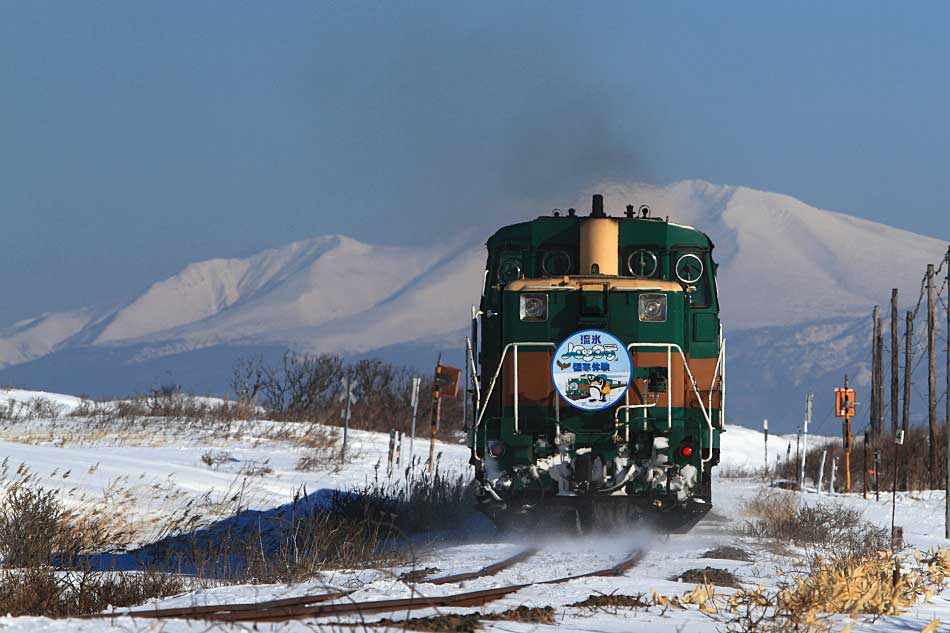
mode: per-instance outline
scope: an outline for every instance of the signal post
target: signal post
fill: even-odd
[[[835,388],[835,409],[836,417],[843,418],[843,441],[844,455],[845,489],[847,493],[851,493],[851,482],[850,457],[852,441],[851,424],[851,420],[855,413],[855,390],[848,387],[848,379],[845,375],[844,388]]]
[[[428,466],[428,471],[432,474],[435,464],[435,443],[441,420],[441,402],[444,397],[457,398],[461,372],[460,369],[441,364],[441,353],[435,369],[433,384],[433,406],[431,414],[430,439],[430,444]]]

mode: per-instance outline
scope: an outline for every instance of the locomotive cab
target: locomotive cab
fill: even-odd
[[[711,472],[719,458],[719,434],[722,430],[725,369],[712,243],[701,231],[647,216],[635,217],[629,205],[624,218],[606,216],[602,197],[596,195],[590,217],[554,215],[502,228],[489,239],[483,298],[472,327],[477,351],[469,361],[476,368],[475,417],[469,439],[481,508],[501,524],[515,518],[548,515],[550,510],[564,510],[582,524],[600,523],[598,516],[621,522],[656,513],[702,514],[711,505]]]

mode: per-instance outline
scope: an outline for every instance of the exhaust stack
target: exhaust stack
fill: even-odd
[[[581,275],[597,274],[614,276],[619,274],[619,226],[616,219],[607,217],[604,211],[604,200],[602,194],[594,194],[592,202],[592,211],[590,217],[583,219],[580,223],[580,271]]]

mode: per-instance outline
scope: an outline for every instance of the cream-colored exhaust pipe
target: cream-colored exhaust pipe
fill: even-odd
[[[619,226],[616,219],[601,217],[583,218],[580,223],[580,275],[595,274],[610,275],[615,276],[620,274],[619,265]]]

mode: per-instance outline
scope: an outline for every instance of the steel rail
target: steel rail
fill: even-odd
[[[131,611],[107,613],[79,616],[84,619],[95,619],[119,617],[162,618],[184,617],[264,610],[273,608],[303,606],[343,598],[356,590],[347,590],[329,593],[277,599],[256,603],[220,604],[158,609],[142,609]],[[476,571],[459,573],[438,578],[424,582],[439,585],[491,576],[529,558],[538,552],[538,548],[528,548],[506,559],[486,566]]]
[[[591,577],[620,576],[643,560],[643,551],[638,549],[615,565],[590,572],[535,582],[523,583],[442,596],[421,596],[359,602],[335,602],[331,604],[316,604],[348,596],[353,591],[347,591],[272,600],[264,602],[227,604],[103,613],[81,617],[85,619],[130,617],[164,619],[173,618],[219,622],[279,622],[336,615],[386,613],[449,607],[478,607],[534,585],[555,585]],[[537,550],[527,549],[515,555],[474,572],[470,572],[437,578],[432,584],[445,584],[494,574],[534,555]]]
[[[461,582],[481,577],[490,577],[518,563],[528,559],[538,552],[538,548],[533,547],[524,550],[504,560],[488,565],[477,571],[459,573],[436,578],[431,580],[423,581],[424,583],[438,585]]]
[[[531,586],[561,584],[587,578],[620,576],[641,562],[644,552],[638,548],[622,561],[607,568],[565,577],[530,583],[525,583],[444,596],[392,599],[362,602],[348,602],[302,607],[291,607],[280,609],[269,609],[258,612],[241,612],[211,615],[203,619],[217,621],[235,621],[278,622],[335,615],[354,614],[368,614],[448,607],[473,607],[483,605]]]
[[[111,612],[77,616],[78,619],[97,619],[123,617],[150,618],[168,618],[210,615],[228,612],[240,612],[285,607],[301,606],[343,598],[353,593],[355,589],[321,594],[312,594],[253,603],[226,603],[220,604],[158,609],[143,609],[121,612]]]
[[[418,596],[410,598],[388,599],[359,602],[339,602],[328,604],[315,604],[317,598],[330,599],[323,596],[309,596],[250,604],[228,605],[228,604],[176,609],[145,610],[122,613],[97,614],[90,617],[111,618],[122,616],[190,619],[221,622],[278,622],[338,615],[387,613],[435,608],[480,606],[531,586],[561,584],[585,578],[619,576],[638,564],[643,559],[643,550],[637,549],[621,562],[604,569],[549,580],[511,585],[442,596]],[[533,550],[525,550],[517,555],[484,568],[478,572],[441,577],[442,584],[481,575],[490,575],[534,554]],[[309,603],[295,604],[291,602],[310,599]],[[344,597],[351,592],[347,592],[337,597]]]

